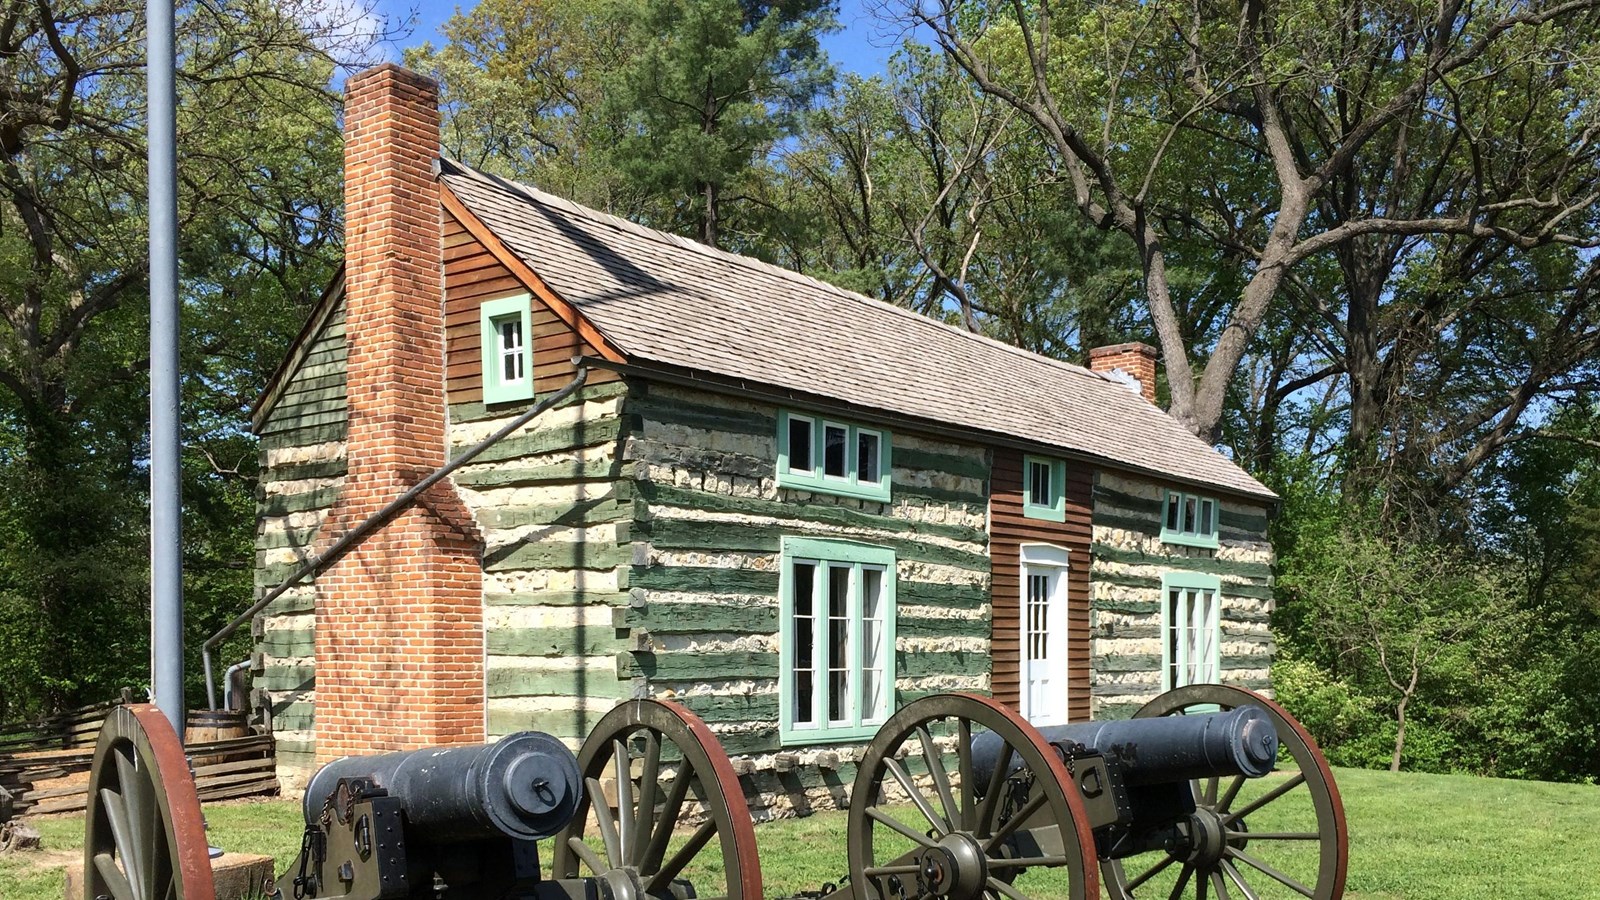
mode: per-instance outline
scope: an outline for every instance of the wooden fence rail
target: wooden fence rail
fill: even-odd
[[[116,703],[106,703],[28,723],[0,725],[0,786],[13,794],[16,814],[45,814],[81,811],[85,808],[87,783],[101,723]],[[185,750],[193,770],[200,799],[207,801],[277,792],[273,740],[267,733],[187,744]]]

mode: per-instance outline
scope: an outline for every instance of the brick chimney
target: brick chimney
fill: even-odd
[[[338,538],[447,461],[441,208],[433,167],[441,146],[437,85],[391,63],[360,72],[347,82],[345,114],[346,312],[348,422],[346,481],[324,534]],[[317,579],[315,736],[318,762],[343,755],[482,741],[485,730],[481,565],[481,539],[448,480],[359,545]]]
[[[1138,393],[1151,403],[1156,403],[1156,370],[1157,350],[1151,346],[1138,341],[1094,348],[1089,351],[1089,368],[1098,373],[1108,374],[1119,372],[1137,383]]]

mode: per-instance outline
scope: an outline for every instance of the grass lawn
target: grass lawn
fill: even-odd
[[[1600,897],[1600,828],[1600,787],[1521,782],[1460,776],[1403,775],[1341,769],[1337,773],[1353,837],[1347,896],[1355,900],[1482,898],[1498,897],[1552,900]],[[775,898],[837,879],[845,872],[845,821],[842,813],[824,814],[757,827],[767,893]],[[213,840],[229,849],[273,854],[282,872],[298,849],[300,834],[298,804],[287,801],[236,801],[206,808]],[[42,852],[0,857],[0,898],[7,900],[60,900],[62,892],[61,865],[77,856],[82,830],[82,817],[66,816],[34,820],[47,848]]]

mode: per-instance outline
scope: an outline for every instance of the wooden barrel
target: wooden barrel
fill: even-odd
[[[185,744],[191,747],[202,744],[248,736],[250,732],[246,720],[247,710],[194,710],[188,714],[185,736]],[[213,754],[192,757],[192,763],[195,768],[227,761],[226,754]]]

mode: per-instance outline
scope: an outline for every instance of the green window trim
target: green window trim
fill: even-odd
[[[1180,629],[1182,618],[1192,618],[1194,592],[1210,592],[1210,603],[1203,609],[1208,640],[1203,642],[1208,658],[1206,662],[1213,674],[1221,676],[1221,638],[1220,609],[1223,597],[1220,578],[1214,575],[1182,571],[1169,571],[1162,575],[1161,614],[1162,658],[1161,682],[1164,691],[1187,685],[1174,683],[1174,670],[1181,671],[1190,664],[1189,656],[1193,651],[1192,645],[1184,641]]]
[[[892,433],[887,429],[867,426],[827,416],[779,410],[778,420],[776,480],[780,487],[797,489],[887,503],[891,499]],[[825,470],[826,442],[830,432],[844,434],[844,474],[827,474]],[[877,478],[863,477],[865,447],[876,445]],[[809,430],[810,440],[799,434],[795,443],[791,444],[791,429],[802,426]]]
[[[1022,478],[1023,513],[1025,517],[1055,522],[1065,522],[1065,460],[1024,454]],[[1035,465],[1049,467],[1049,504],[1036,503],[1032,481]]]
[[[1164,491],[1161,509],[1161,524],[1160,539],[1164,543],[1203,548],[1215,549],[1219,547],[1218,530],[1220,503],[1214,498],[1192,493],[1168,489]],[[1193,527],[1188,527],[1189,511],[1193,507]]]
[[[849,541],[785,537],[781,541],[780,584],[780,645],[778,681],[781,743],[786,746],[870,739],[896,708],[895,673],[896,609],[896,556],[893,550]],[[853,700],[858,700],[866,659],[862,637],[864,605],[862,587],[864,568],[881,571],[883,699],[881,714],[864,716],[854,703],[846,720],[828,721],[830,681],[827,676],[825,643],[833,629],[816,613],[826,605],[825,588],[830,568],[847,569],[850,573],[848,608],[851,657],[848,682],[857,692]],[[796,563],[814,565],[812,588],[812,619],[821,618],[824,624],[813,631],[811,667],[814,724],[797,723],[795,699],[802,667],[796,667],[797,625],[801,618],[795,614]]]
[[[480,307],[481,361],[483,401],[486,405],[531,400],[535,395],[533,364],[530,295],[520,294],[484,302]],[[509,353],[503,352],[501,337],[502,326],[517,322],[520,346]],[[506,378],[505,366],[509,356],[512,366],[517,366],[522,374],[520,379]]]

